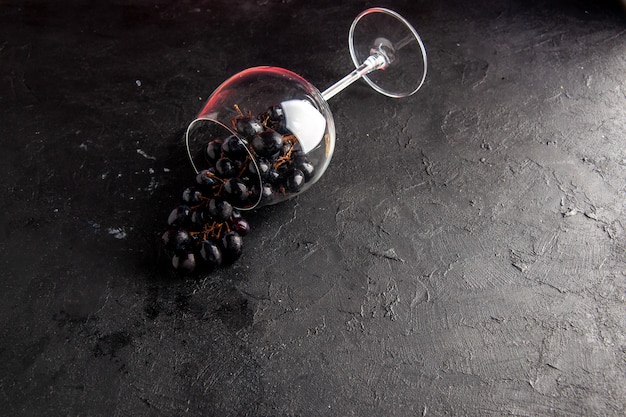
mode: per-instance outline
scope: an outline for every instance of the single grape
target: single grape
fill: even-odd
[[[195,255],[190,252],[185,252],[181,253],[177,253],[172,256],[172,266],[177,270],[184,273],[189,273],[193,272],[196,266],[196,262]]]
[[[288,191],[295,193],[300,192],[305,182],[305,177],[301,170],[296,169],[292,169],[294,170],[290,170],[286,177],[286,180],[285,184]]]
[[[224,157],[217,160],[215,168],[217,173],[220,177],[225,178],[230,178],[234,176],[237,172],[237,168],[231,159]]]
[[[225,183],[224,187],[224,191],[228,199],[236,203],[242,203],[247,200],[249,195],[247,186],[241,179],[237,178],[231,178]]]
[[[208,220],[210,216],[207,212],[205,208],[198,208],[194,210],[192,210],[190,220],[192,225],[198,227],[196,228],[201,228]]]
[[[167,221],[168,225],[176,227],[183,226],[189,223],[191,216],[191,210],[188,206],[184,205],[180,205],[171,211]]]
[[[206,151],[206,155],[209,160],[213,162],[217,160],[221,157],[223,140],[221,139],[215,139],[210,142],[207,145]]]
[[[224,140],[221,146],[221,151],[227,156],[232,159],[239,159],[248,155],[247,149],[244,143],[235,135],[231,135],[231,136]]]
[[[256,154],[262,157],[274,157],[279,154],[283,144],[282,135],[276,131],[271,129],[268,129],[253,137],[252,142],[252,146]]]
[[[289,168],[288,164],[282,164],[276,167],[272,167],[269,171],[266,176],[266,181],[271,184],[279,186],[283,184],[286,179],[286,175],[288,174]]]
[[[175,252],[180,253],[185,251],[189,249],[192,245],[192,239],[187,229],[181,228],[173,228],[167,230],[162,236],[162,240],[166,248]]]
[[[314,166],[305,155],[298,155],[294,160],[293,165],[296,169],[300,170],[304,175],[307,182],[313,177],[315,170]]]
[[[232,226],[237,233],[242,237],[248,235],[250,231],[250,226],[247,220],[246,220],[242,217],[238,217],[240,218],[233,218],[231,222]]]
[[[282,134],[287,134],[286,121],[283,108],[279,105],[271,105],[268,109],[262,116],[266,121],[266,125],[270,128],[277,131]]]
[[[274,197],[275,191],[272,185],[266,182],[260,185],[255,183],[252,188],[251,201],[255,202],[259,201],[263,204],[269,204],[273,201]]]
[[[251,189],[254,184],[258,184],[259,180],[258,176],[250,174],[251,173],[246,173],[238,177],[248,189],[249,190]]]
[[[260,176],[262,180],[267,174],[271,168],[271,163],[265,158],[260,157],[256,159],[256,162],[251,160],[248,166],[248,171],[255,176]]]
[[[264,129],[260,121],[254,117],[244,116],[239,116],[235,118],[235,127],[238,133],[245,137],[251,137],[262,132]]]
[[[266,180],[267,178],[268,183],[273,184],[278,183],[281,177],[281,176],[278,170],[274,168],[271,168],[267,175]]]
[[[269,107],[263,116],[267,118],[271,121],[278,121],[284,119],[284,111],[281,105],[277,104]]]
[[[222,261],[222,252],[218,245],[217,245],[212,241],[206,240],[201,243],[200,253],[202,257],[210,267],[215,267],[221,265]]]
[[[216,221],[223,222],[229,219],[232,214],[233,208],[231,204],[227,201],[222,199],[210,199],[208,207],[208,212]]]
[[[243,248],[243,239],[236,231],[232,231],[225,234],[222,239],[223,254],[229,261],[233,261],[237,259],[241,256]]]

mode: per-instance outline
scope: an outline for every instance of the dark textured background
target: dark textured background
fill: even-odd
[[[1,250],[0,263],[0,410],[9,416],[176,416],[438,416],[442,415],[621,416],[626,406],[625,274],[626,134],[626,18],[620,2],[564,1],[400,1],[384,4],[365,1],[58,1],[0,1]],[[243,256],[235,265],[195,279],[180,279],[170,273],[157,245],[168,213],[193,177],[181,140],[184,129],[214,88],[231,75],[251,65],[286,66],[324,89],[351,69],[346,33],[355,14],[373,5],[389,5],[413,23],[428,47],[430,69],[426,84],[418,94],[403,100],[386,99],[361,81],[330,101],[337,128],[337,148],[329,170],[316,186],[297,199],[253,213]]]

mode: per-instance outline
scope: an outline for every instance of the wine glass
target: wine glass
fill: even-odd
[[[183,204],[174,209],[168,218],[169,228],[162,237],[166,248],[170,251],[174,268],[184,272],[194,271],[198,259],[212,267],[237,259],[242,251],[242,237],[248,233],[249,227],[240,212],[284,201],[305,191],[318,181],[329,165],[335,146],[335,124],[327,101],[359,79],[364,79],[375,91],[394,98],[406,97],[418,91],[426,78],[427,62],[425,48],[417,32],[402,16],[391,10],[383,8],[369,8],[356,17],[349,30],[349,48],[355,69],[322,92],[301,76],[284,68],[272,67],[253,67],[237,73],[221,84],[211,95],[185,133],[185,144],[191,165],[196,175],[196,185],[183,191]]]
[[[224,82],[214,91],[197,116],[190,124],[185,135],[185,143],[192,167],[196,173],[204,172],[212,177],[206,181],[224,184],[237,209],[247,210],[281,202],[307,190],[320,178],[328,166],[333,154],[336,136],[333,117],[327,101],[354,82],[362,78],[375,90],[390,97],[399,98],[414,94],[422,85],[426,76],[427,62],[425,48],[417,32],[402,16],[391,10],[383,8],[370,8],[359,14],[352,23],[349,33],[349,49],[356,69],[322,92],[302,77],[286,69],[274,67],[255,67],[239,72]],[[238,178],[229,185],[224,180]]]

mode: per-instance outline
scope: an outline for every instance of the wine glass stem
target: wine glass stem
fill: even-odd
[[[350,85],[370,72],[380,69],[384,69],[389,63],[388,59],[383,54],[375,53],[367,58],[359,67],[331,86],[321,93],[324,100],[327,101]]]

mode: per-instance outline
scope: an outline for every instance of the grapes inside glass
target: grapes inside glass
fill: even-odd
[[[427,63],[425,48],[419,35],[407,20],[392,10],[381,8],[372,8],[364,11],[355,18],[349,30],[349,50],[355,66],[354,70],[322,92],[302,77],[284,68],[272,67],[253,67],[236,74],[216,88],[185,133],[185,144],[192,167],[196,174],[196,184],[183,192],[183,204],[172,211],[168,219],[169,228],[162,238],[173,254],[172,264],[177,269],[189,272],[195,268],[198,261],[214,266],[240,257],[242,245],[241,237],[250,229],[240,212],[285,201],[304,192],[319,180],[329,165],[335,146],[335,124],[327,101],[356,81],[363,79],[377,92],[396,98],[410,96],[420,89],[426,77]]]

